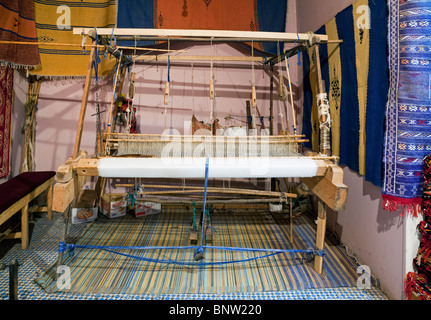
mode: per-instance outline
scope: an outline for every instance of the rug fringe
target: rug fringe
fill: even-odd
[[[382,205],[383,209],[390,212],[394,212],[401,211],[400,216],[408,216],[417,217],[423,213],[422,208],[422,198],[417,198],[409,199],[399,198],[391,196],[384,195],[382,196],[383,200]]]

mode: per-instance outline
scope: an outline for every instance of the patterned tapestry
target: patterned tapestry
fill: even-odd
[[[0,66],[0,178],[8,176],[10,171],[10,156],[11,134],[11,119],[13,104],[13,89],[14,69],[10,66]]]
[[[324,89],[328,95],[331,117],[331,144],[332,154],[338,157],[341,165],[346,165],[352,170],[364,176],[366,180],[377,186],[382,186],[382,166],[385,110],[388,92],[387,31],[387,6],[385,1],[357,0],[330,20],[314,33],[319,34],[327,34],[330,40],[343,40],[342,44],[325,44],[319,45],[319,51]],[[317,98],[316,68],[312,47],[308,54],[303,55],[304,94],[303,123],[303,132],[310,141],[305,146],[319,152],[319,124],[317,110]]]
[[[414,215],[421,211],[423,185],[423,159],[431,150],[431,2],[424,0],[390,0],[389,41],[390,84],[389,99],[387,106],[387,111],[384,156],[384,177],[383,192],[384,208],[390,211],[399,211],[403,214],[410,213]]]
[[[117,27],[122,28],[147,28],[170,29],[195,29],[218,30],[257,31],[262,31],[285,32],[287,1],[283,0],[180,0],[173,1],[169,0],[118,0]],[[277,45],[274,43],[264,43],[260,49],[273,53],[277,53]]]
[[[48,0],[34,0],[35,12],[35,17],[38,41],[46,43],[61,43],[72,44],[76,46],[64,46],[40,45],[39,49],[41,62],[41,66],[31,71],[33,75],[53,77],[86,77],[90,51],[89,47],[82,48],[82,39],[81,35],[73,35],[73,27],[98,28],[112,28],[115,26],[116,12],[116,0],[70,0],[66,1]],[[102,51],[99,55],[98,75],[106,75],[112,71],[116,60],[107,55],[106,60]],[[87,43],[90,43],[90,39],[87,39]]]
[[[0,0],[0,40],[5,41],[15,41],[36,42],[37,40],[34,16],[34,0]],[[0,63],[10,65],[14,67],[34,67],[40,64],[40,60],[37,45],[0,44]]]

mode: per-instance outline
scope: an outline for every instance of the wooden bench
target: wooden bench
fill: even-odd
[[[29,203],[43,192],[48,189],[47,200],[47,205],[48,219],[52,220],[52,188],[56,173],[53,171],[35,171],[33,172],[24,172],[0,185],[0,226],[4,223],[16,213],[21,210],[21,232],[12,233],[12,237],[9,231],[7,238],[21,238],[22,248],[24,250],[28,248],[29,240]]]

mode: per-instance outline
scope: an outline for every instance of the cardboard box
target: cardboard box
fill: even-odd
[[[100,205],[100,209],[101,213],[105,215],[109,218],[114,218],[126,215],[127,209],[127,193],[120,193],[118,194],[103,194],[101,198]]]
[[[72,224],[76,224],[85,223],[93,221],[97,218],[98,212],[96,204],[96,192],[93,190],[86,189],[81,191],[77,202],[76,207],[72,208],[71,213],[71,220]]]
[[[160,203],[150,202],[136,201],[135,206],[135,216],[138,217],[156,214],[159,214],[161,211],[161,205]]]
[[[71,220],[72,224],[76,224],[87,223],[93,221],[98,218],[97,217],[98,213],[98,208],[96,207],[91,208],[75,207],[77,208],[72,208],[71,215]]]

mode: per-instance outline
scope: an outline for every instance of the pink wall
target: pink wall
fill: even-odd
[[[369,266],[372,275],[380,280],[381,286],[392,299],[403,299],[403,279],[405,272],[403,267],[404,261],[404,219],[399,217],[399,213],[390,213],[382,210],[381,189],[367,182],[360,176],[348,168],[344,168],[345,183],[349,188],[346,210],[338,213],[332,213],[328,215],[328,229],[336,231],[348,248],[357,256],[360,263]],[[298,32],[315,31],[339,12],[354,2],[354,0],[297,0]]]

